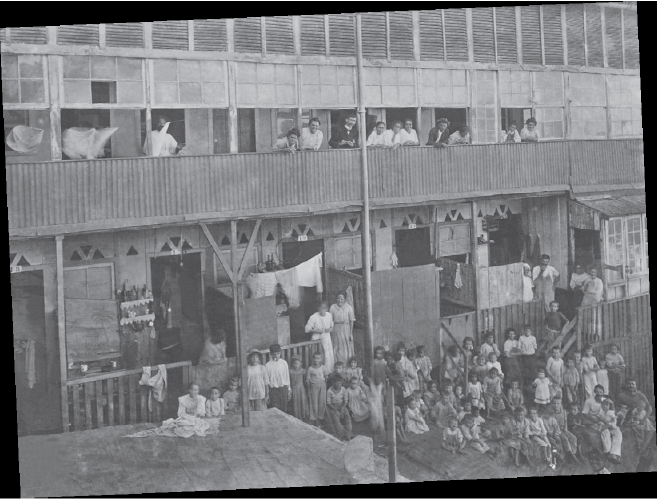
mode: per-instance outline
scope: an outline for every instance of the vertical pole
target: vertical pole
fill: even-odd
[[[51,160],[62,160],[61,141],[61,101],[60,88],[59,84],[61,75],[59,70],[61,57],[53,55],[46,55],[48,76],[48,88],[50,99],[49,111],[50,123],[50,154]]]
[[[356,13],[357,41],[357,67],[358,89],[359,132],[361,153],[361,183],[363,202],[363,208],[361,220],[362,268],[365,298],[366,328],[364,342],[364,358],[366,372],[371,372],[371,365],[373,357],[373,328],[371,282],[371,246],[370,223],[369,192],[366,139],[366,115],[364,102],[365,96],[365,87],[363,75],[362,36],[361,15]]]
[[[237,351],[237,368],[241,378],[242,408],[242,424],[245,428],[250,426],[249,400],[247,386],[247,370],[244,362],[245,358],[243,347],[242,338],[239,325],[238,285],[238,272],[239,262],[237,252],[237,222],[231,219],[231,265],[233,277],[232,283],[233,297],[234,326],[236,335]]]
[[[61,404],[62,426],[63,432],[69,432],[68,393],[67,384],[67,371],[68,367],[66,345],[65,307],[64,290],[64,275],[63,252],[63,236],[59,235],[55,237],[56,245],[57,309],[60,375]]]
[[[389,483],[396,483],[397,479],[396,438],[396,426],[394,406],[394,390],[392,385],[388,380],[386,383],[387,395],[386,393],[387,407],[386,406],[388,422],[387,429],[388,457]]]

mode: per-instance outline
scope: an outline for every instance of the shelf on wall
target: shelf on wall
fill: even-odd
[[[153,298],[146,298],[144,299],[121,302],[119,307],[123,310],[139,306],[145,305],[151,302],[153,302]]]
[[[145,322],[154,321],[155,319],[155,315],[153,314],[147,314],[149,315],[145,315],[128,318],[121,318],[120,323],[120,325],[128,325],[137,322]]]

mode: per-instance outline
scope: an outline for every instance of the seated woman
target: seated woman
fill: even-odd
[[[274,152],[288,152],[293,153],[299,149],[299,138],[301,134],[297,128],[293,126],[287,133],[285,137],[278,139],[274,147]]]
[[[413,123],[411,119],[406,119],[404,123],[404,128],[400,132],[400,142],[402,146],[418,146],[420,145],[418,137],[416,132],[413,128]]]
[[[177,414],[179,418],[205,417],[205,408],[206,398],[199,394],[199,385],[193,381],[189,386],[187,395],[184,395],[178,398],[179,404]]]
[[[520,133],[520,137],[522,142],[538,142],[540,138],[537,130],[536,129],[537,122],[535,118],[531,117],[525,123],[526,126],[522,129]]]

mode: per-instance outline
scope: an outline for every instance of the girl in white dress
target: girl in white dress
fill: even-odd
[[[591,346],[587,345],[584,350],[584,355],[581,360],[582,368],[582,381],[584,388],[586,399],[593,397],[595,387],[598,383],[597,376],[597,371],[599,370],[599,366],[597,360],[593,355],[593,350]]]
[[[535,388],[535,397],[534,402],[539,405],[545,407],[550,403],[550,385],[552,384],[549,378],[546,377],[545,369],[541,368],[538,371],[537,377],[533,383],[533,385]]]
[[[332,317],[328,310],[328,303],[322,302],[317,313],[313,314],[309,319],[305,328],[306,333],[312,334],[311,340],[317,340],[321,338],[324,355],[324,364],[329,372],[333,372],[334,366],[334,351],[331,339],[331,334],[334,326]]]
[[[406,431],[417,434],[421,434],[429,431],[429,428],[424,420],[421,415],[420,410],[415,399],[411,399],[408,404],[406,411],[405,417],[406,421]]]

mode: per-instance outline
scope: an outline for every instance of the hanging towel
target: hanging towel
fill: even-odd
[[[26,370],[28,386],[31,390],[33,388],[36,382],[35,356],[36,344],[33,339],[29,339],[25,350],[26,358]]]
[[[395,252],[393,251],[391,255],[390,261],[392,268],[397,268],[399,264],[398,259]]]
[[[159,371],[155,375],[151,376],[151,367],[147,366],[143,367],[143,372],[142,377],[139,382],[139,385],[151,387],[150,395],[148,401],[148,406],[149,412],[152,412],[152,401],[153,397],[157,402],[163,402],[166,396],[167,380],[167,373],[165,364],[161,364],[157,366]]]
[[[353,309],[354,305],[354,300],[352,286],[350,286],[352,285],[348,286],[345,292],[346,294],[346,300]]]
[[[463,285],[461,275],[461,268],[460,263],[457,263],[456,271],[455,275],[454,284],[455,288],[460,289]]]
[[[297,273],[297,282],[298,286],[309,287],[315,287],[318,293],[323,293],[323,288],[321,272],[322,262],[322,254],[320,253],[309,260],[297,266],[296,265]]]
[[[93,159],[102,157],[105,145],[110,138],[112,134],[116,132],[119,128],[106,128],[100,129],[73,127],[66,130],[62,133],[62,150],[70,159]]]
[[[281,286],[288,300],[289,308],[298,308],[300,304],[299,291],[298,287],[299,287],[297,279],[297,266],[291,269],[275,272],[275,276],[277,281]]]
[[[277,279],[275,273],[251,273],[247,279],[247,284],[252,292],[252,298],[260,298],[266,296],[274,296],[276,291]]]

